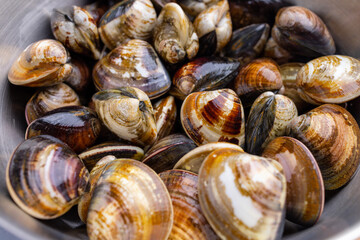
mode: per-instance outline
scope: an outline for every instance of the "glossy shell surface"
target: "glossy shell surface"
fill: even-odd
[[[156,123],[156,126],[158,134],[158,139],[160,139],[169,135],[173,130],[177,116],[177,109],[175,99],[173,96],[168,96],[166,97],[161,99],[155,103],[154,104],[154,115]]]

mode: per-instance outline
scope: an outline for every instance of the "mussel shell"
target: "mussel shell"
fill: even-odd
[[[355,120],[349,112],[340,106],[331,104],[325,104],[316,108],[305,114],[299,116],[292,121],[289,125],[289,130],[288,135],[297,139],[306,145],[314,156],[320,168],[324,181],[325,189],[332,190],[339,188],[347,183],[354,175],[358,167],[360,160],[360,130]]]
[[[166,97],[161,99],[154,104],[154,114],[158,136],[157,138],[158,140],[169,135],[172,131],[173,130],[177,115],[177,109],[175,99],[173,96],[168,96]]]
[[[212,57],[202,57],[194,60],[186,64],[177,71],[173,78],[173,86],[169,93],[183,100],[188,95],[193,92],[205,91],[214,90],[226,87],[237,75],[240,67],[240,62],[232,60],[228,58]]]
[[[237,150],[219,149],[211,153],[205,160],[200,168],[198,189],[200,205],[206,218],[214,230],[221,239],[278,239],[281,235],[283,230],[286,189],[286,180],[283,174],[281,165],[274,160],[248,154]]]
[[[68,106],[80,106],[81,104],[78,96],[74,90],[70,87],[63,83],[53,86],[47,87],[35,93],[30,99],[27,103],[25,109],[25,117],[28,124],[29,124],[36,119],[43,116],[46,113],[57,108]]]
[[[175,164],[174,169],[182,169],[193,172],[197,174],[198,173],[201,166],[201,165],[208,155],[215,150],[220,149],[230,149],[242,151],[244,150],[239,146],[231,143],[223,142],[215,142],[213,143],[208,143],[195,148],[186,154]]]
[[[276,160],[282,165],[287,183],[286,210],[286,218],[295,223],[307,226],[311,226],[315,224],[321,216],[324,206],[325,193],[324,192],[324,185],[321,173],[315,159],[307,147],[299,141],[290,137],[278,137],[269,143],[264,150],[262,156]]]
[[[237,96],[235,92],[230,89],[222,89],[220,90],[201,92],[196,92],[189,95],[184,101],[181,108],[180,117],[182,125],[187,135],[198,145],[202,145],[211,142],[228,142],[243,146],[245,142],[245,134],[244,111],[240,100]]]
[[[171,198],[174,212],[174,220],[172,230],[169,236],[169,239],[175,240],[194,239],[192,240],[218,239],[216,233],[214,232],[204,216],[200,207],[198,197],[198,178],[197,174],[182,170],[175,169],[166,171],[159,174],[160,178],[162,179],[166,186]]]
[[[251,108],[246,125],[246,149],[248,153],[259,155],[270,141],[280,136],[285,135],[287,126],[298,114],[296,106],[292,100],[285,96],[271,92],[265,92],[256,99]]]
[[[72,70],[71,74],[69,76],[64,82],[73,88],[76,92],[80,94],[85,92],[88,88],[91,80],[91,76],[89,67],[87,65],[84,60],[79,57],[76,57],[72,56],[71,62]]]
[[[140,89],[148,95],[150,99],[156,98],[166,93],[169,89],[171,84],[171,80],[165,68],[158,57],[155,51],[150,44],[142,40],[134,39],[116,48],[98,62],[95,66],[92,74],[95,86],[99,90],[112,89],[122,87],[135,87]]]
[[[26,131],[25,136],[26,140],[32,137],[45,134],[53,136],[58,138],[67,144],[76,152],[80,152],[91,146],[94,143],[100,132],[101,125],[99,120],[91,109],[81,106],[69,106],[56,109],[46,113],[46,114],[30,123]]]
[[[15,149],[8,163],[6,173],[6,181],[8,190],[12,198],[19,207],[27,213],[34,217],[41,219],[52,219],[61,216],[77,203],[87,184],[89,174],[83,163],[71,149],[65,144],[52,136],[40,135],[24,141]]]
[[[173,223],[173,208],[169,194],[164,184],[158,175],[152,170],[144,164],[136,160],[124,159],[120,159],[107,164],[96,186],[89,208],[87,220],[87,231],[90,239],[167,239],[171,231]]]
[[[144,159],[141,161],[150,167],[156,172],[159,173],[163,171],[172,169],[178,160],[187,153],[196,147],[196,144],[192,140],[181,134],[173,134],[168,136],[161,139],[152,146],[145,155]]]
[[[273,59],[273,60],[279,64],[284,64],[290,62],[294,57],[286,50],[280,47],[275,41],[272,37],[270,37],[265,46],[264,53],[264,57]]]
[[[64,46],[58,41],[50,39],[45,39],[31,44],[23,51],[11,67],[8,73],[8,79],[12,84],[30,87],[38,87],[55,85],[63,81],[70,75],[72,68],[70,64],[68,64],[70,58],[68,53]]]
[[[323,103],[343,103],[360,96],[360,61],[354,58],[348,56],[334,55],[317,58],[304,65],[299,71],[297,75],[296,83],[300,97],[310,103],[319,105]]]

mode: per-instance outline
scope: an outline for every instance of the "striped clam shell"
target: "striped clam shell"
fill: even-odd
[[[91,75],[90,70],[83,58],[73,56],[71,60],[72,71],[70,75],[64,82],[74,89],[77,93],[84,93],[89,87],[91,80]]]
[[[180,117],[182,125],[187,135],[198,145],[202,145],[211,142],[230,142],[238,145],[243,146],[245,142],[245,134],[244,111],[240,100],[237,96],[235,92],[230,89],[222,89],[220,90],[201,92],[196,92],[189,95],[184,101],[181,108],[181,115]]]
[[[124,159],[120,159],[107,164],[102,173],[95,188],[93,197],[90,204],[87,219],[87,231],[90,239],[167,239],[171,231],[173,223],[173,209],[170,197],[165,185],[157,174],[144,164],[136,160]]]
[[[156,126],[158,134],[158,140],[169,135],[173,130],[177,115],[177,109],[175,99],[173,96],[168,96],[166,97],[161,99],[155,103],[154,104],[154,115],[156,123]]]
[[[30,45],[23,51],[11,67],[8,73],[8,79],[12,84],[30,87],[38,87],[55,85],[63,81],[70,75],[72,68],[70,64],[68,64],[70,57],[64,46],[58,41],[50,39],[44,39],[46,40],[41,40]]]
[[[221,239],[279,239],[282,234],[284,222],[286,190],[286,181],[281,166],[277,161],[244,153],[237,150],[219,149],[214,151],[207,157],[203,163],[199,173],[199,200],[201,208],[206,218],[214,230]]]
[[[67,212],[72,206],[76,205],[80,197],[83,193],[87,184],[89,174],[83,163],[71,149],[65,144],[59,140],[53,137],[45,135],[40,135],[24,141],[15,149],[8,164],[6,172],[6,182],[8,190],[12,198],[19,207],[31,216],[41,219],[52,219],[60,216]]]
[[[171,198],[174,212],[174,220],[172,230],[168,239],[176,240],[191,239],[196,240],[215,239],[219,239],[205,218],[200,207],[198,197],[198,178],[197,174],[182,170],[175,169],[163,172],[159,174],[160,178],[164,181]]]
[[[92,74],[95,86],[99,90],[112,89],[122,87],[135,87],[140,89],[148,95],[151,100],[164,94],[169,90],[171,83],[170,76],[158,57],[155,51],[150,44],[142,40],[134,39],[124,44],[120,45],[99,61],[95,66]]]

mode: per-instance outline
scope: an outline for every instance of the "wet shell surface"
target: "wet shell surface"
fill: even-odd
[[[151,33],[155,25],[156,19],[156,12],[150,0],[126,0],[118,3],[110,8],[102,17],[99,24],[99,31],[102,42],[106,45],[107,48],[112,49],[132,39],[136,39],[147,40],[151,37]]]
[[[360,61],[354,58],[347,56],[334,55],[330,56],[325,56],[313,60],[304,65],[298,72],[296,82],[298,89],[301,98],[310,103],[319,105],[323,103],[343,103],[360,96]]]
[[[355,173],[358,167],[360,158],[360,130],[355,120],[349,112],[340,106],[331,104],[325,104],[316,108],[305,114],[299,116],[292,121],[289,125],[289,130],[288,135],[299,140],[307,146],[314,156],[320,168],[323,178],[326,190],[333,190],[339,188],[347,183]]]
[[[158,140],[169,135],[173,130],[177,115],[177,109],[175,99],[173,96],[168,96],[166,97],[161,99],[154,104],[154,115],[156,123],[156,126],[158,134]]]
[[[182,125],[186,133],[197,145],[201,145],[212,142],[228,142],[243,146],[245,142],[245,132],[244,111],[240,100],[235,93],[235,92],[230,89],[222,89],[220,90],[201,92],[196,92],[189,95],[184,101],[181,108],[180,117]]]
[[[83,193],[87,184],[89,174],[83,163],[71,149],[65,144],[59,140],[53,137],[45,135],[40,135],[24,141],[15,149],[8,163],[6,174],[6,182],[8,190],[12,198],[19,207],[31,216],[41,219],[51,219],[59,217],[68,211],[72,206],[76,205],[80,197]]]
[[[197,174],[182,170],[175,169],[173,170],[169,170],[158,174],[165,184],[169,192],[173,207],[174,213],[174,221],[172,230],[168,239],[175,240],[193,239],[194,240],[219,239],[205,218],[200,207],[198,197],[198,178]]]
[[[193,19],[194,18],[203,11],[208,8],[217,3],[220,0],[177,0],[176,2],[179,4],[186,14],[192,18]]]
[[[112,132],[116,134],[120,138],[138,145],[144,146],[153,144],[157,138],[157,132],[153,110],[150,100],[146,94],[139,89],[130,87],[125,87],[117,89],[100,91],[92,97],[97,114],[105,126]]]
[[[171,84],[171,80],[166,69],[165,68],[158,57],[155,51],[150,44],[142,40],[135,39],[130,41],[125,44],[121,45],[113,50],[96,64],[93,70],[93,77],[94,83],[97,89],[100,90],[112,89],[122,87],[135,87],[140,89],[148,95],[150,99],[156,98],[166,93],[169,89]]]
[[[43,116],[46,113],[50,111],[61,107],[70,106],[80,106],[81,104],[78,96],[74,90],[64,83],[59,84],[54,86],[47,87],[35,93],[27,103],[25,109],[25,117],[28,124],[29,124],[36,119]]]
[[[88,88],[91,81],[91,76],[90,69],[82,58],[73,56],[71,60],[72,71],[68,78],[64,81],[67,84],[78,93],[80,94],[85,92]]]
[[[315,159],[306,146],[296,139],[289,137],[279,137],[270,142],[266,147],[262,155],[262,156],[276,160],[282,165],[287,183],[286,210],[286,218],[295,223],[307,226],[311,226],[315,224],[321,216],[324,206],[325,193],[324,192],[324,185],[321,173]]]
[[[264,53],[264,57],[273,59],[273,60],[279,64],[284,64],[290,62],[294,57],[286,50],[280,47],[275,41],[272,37],[270,37],[265,46]]]
[[[171,231],[173,223],[173,209],[170,197],[165,185],[157,174],[143,163],[135,160],[122,159],[113,161],[106,166],[95,188],[93,197],[91,201],[87,218],[87,231],[90,239],[167,239]]]
[[[199,44],[198,37],[191,22],[186,15],[182,9],[178,4],[174,3],[168,3],[163,7],[159,16],[156,22],[156,25],[153,34],[154,47],[161,57],[166,61],[172,64],[177,63],[185,59],[186,55],[189,60],[195,57],[197,53],[199,48]]]
[[[200,206],[207,220],[221,239],[279,239],[282,234],[284,221],[286,190],[286,180],[280,164],[274,160],[256,156],[241,152],[237,150],[221,149],[214,151],[205,159],[199,173],[199,186],[198,184]]]
[[[231,149],[236,150],[243,151],[243,149],[237,145],[231,143],[221,142],[216,142],[212,143],[208,143],[200,146],[192,150],[179,159],[179,161],[175,164],[174,169],[182,169],[193,172],[197,174],[198,173],[201,166],[201,165],[208,155],[215,150],[220,149]]]
[[[12,84],[30,87],[35,87],[52,86],[64,81],[70,74],[72,70],[72,66],[68,63],[70,59],[67,51],[61,43],[55,40],[49,39],[41,40],[30,45],[23,51],[11,67],[8,73],[8,79]]]
[[[288,125],[298,114],[296,106],[292,100],[285,96],[271,92],[265,92],[258,97],[253,104],[250,111],[246,125],[246,149],[248,153],[259,155],[270,141],[280,136],[285,135],[286,129]]]

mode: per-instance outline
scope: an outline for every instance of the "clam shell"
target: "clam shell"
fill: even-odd
[[[360,61],[352,57],[337,55],[330,56],[325,56],[313,60],[304,65],[298,72],[296,82],[299,94],[301,98],[310,103],[318,105],[325,103],[343,103],[360,96]]]
[[[273,60],[279,64],[284,64],[290,62],[294,57],[286,50],[280,47],[275,41],[272,37],[267,41],[267,42],[265,46],[264,55],[264,57],[273,59]]]
[[[174,220],[172,230],[168,239],[176,240],[191,239],[195,240],[218,239],[217,235],[214,232],[204,216],[200,207],[198,197],[198,178],[197,174],[182,170],[174,170],[169,170],[158,174],[165,184],[171,197],[174,213]]]
[[[171,96],[170,96],[163,98],[158,101],[154,104],[154,115],[156,123],[156,126],[158,134],[158,140],[169,135],[172,130],[173,130],[177,115],[177,109],[176,105],[175,98]]]
[[[94,3],[88,4],[83,7],[92,17],[96,23],[96,25],[98,25],[100,21],[101,18],[109,8],[110,4],[109,1],[95,1]]]
[[[87,231],[90,239],[167,239],[171,231],[173,223],[173,209],[168,191],[159,176],[152,170],[144,164],[136,160],[122,159],[109,163],[104,169],[102,174],[97,183],[89,208],[87,220]]]
[[[193,19],[194,18],[203,11],[208,8],[217,3],[220,0],[177,0],[177,2],[188,16],[189,16]]]
[[[12,198],[19,207],[31,216],[41,219],[52,219],[61,216],[77,203],[84,190],[87,183],[89,174],[83,163],[71,149],[65,144],[59,140],[53,137],[45,135],[40,135],[24,141],[15,149],[8,163],[6,173],[6,182],[8,190]]]
[[[73,88],[76,92],[81,93],[85,92],[86,90],[89,86],[91,79],[90,69],[89,68],[85,62],[81,58],[75,57],[73,56],[71,60],[72,71],[68,78],[64,81],[67,84]]]
[[[314,156],[320,168],[324,181],[325,189],[330,190],[339,188],[347,183],[355,173],[360,161],[360,130],[355,120],[349,112],[340,106],[331,104],[326,104],[320,106],[305,114],[299,116],[292,121],[289,125],[289,130],[288,135],[299,140],[307,146]]]
[[[295,223],[307,226],[311,226],[315,224],[321,216],[324,206],[325,193],[324,192],[324,185],[321,173],[315,159],[306,146],[296,139],[289,137],[278,137],[269,143],[264,150],[262,156],[276,160],[282,165],[287,183],[286,208],[286,218]]]
[[[219,90],[202,92],[196,92],[189,95],[184,101],[181,108],[180,117],[182,125],[187,135],[198,145],[202,145],[211,142],[230,142],[238,145],[243,146],[245,141],[245,134],[244,111],[240,100],[235,93],[235,92],[230,89],[223,89]]]
[[[281,235],[283,230],[286,189],[286,181],[280,164],[274,160],[243,153],[237,150],[220,149],[214,151],[207,157],[203,163],[199,173],[199,186],[198,184],[200,206],[206,218],[214,230],[221,239],[278,239]]]
[[[70,75],[72,68],[70,64],[68,64],[69,60],[69,56],[64,46],[58,41],[50,39],[44,39],[46,40],[41,40],[30,45],[23,51],[11,67],[8,73],[8,79],[12,84],[30,87],[38,87],[55,85],[63,81]]]
[[[95,86],[99,90],[112,89],[122,87],[135,87],[140,89],[148,95],[150,99],[156,98],[166,93],[169,89],[171,84],[171,80],[165,68],[158,57],[155,51],[150,44],[142,40],[134,39],[116,48],[98,62],[95,66],[92,74]]]

